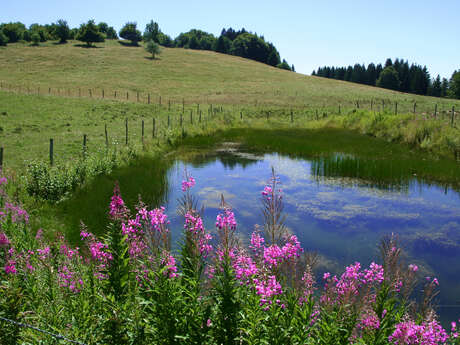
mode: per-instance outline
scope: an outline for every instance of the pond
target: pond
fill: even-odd
[[[396,234],[407,254],[407,262],[418,264],[421,276],[436,276],[440,282],[439,310],[444,320],[454,319],[460,315],[460,196],[458,185],[460,178],[460,166],[456,162],[430,159],[424,155],[396,145],[346,132],[323,132],[295,133],[285,132],[284,140],[280,133],[267,143],[270,133],[224,133],[217,139],[192,139],[170,158],[157,161],[143,160],[138,167],[116,172],[113,176],[100,178],[95,184],[105,192],[95,191],[95,186],[89,186],[64,208],[71,208],[72,203],[82,199],[89,209],[103,203],[105,214],[115,179],[119,180],[122,194],[131,206],[137,201],[138,194],[142,195],[143,201],[154,206],[164,205],[171,222],[172,235],[176,248],[181,238],[182,220],[175,212],[182,194],[181,185],[185,170],[197,180],[192,192],[204,207],[204,222],[208,229],[213,229],[222,194],[235,211],[239,235],[244,243],[248,244],[248,237],[256,224],[262,225],[261,192],[271,176],[271,168],[280,177],[284,198],[285,223],[290,232],[296,234],[305,249],[319,253],[318,273],[340,273],[346,265],[359,261],[365,265],[379,258],[378,244],[385,235]],[[91,219],[84,219],[86,213],[82,205],[79,215],[90,228],[100,226]],[[102,215],[92,215],[100,220]]]

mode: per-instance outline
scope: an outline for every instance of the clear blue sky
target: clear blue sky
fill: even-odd
[[[244,28],[265,36],[266,40],[273,42],[280,52],[282,58],[295,65],[297,72],[309,74],[319,66],[342,66],[357,63],[384,62],[387,57],[402,58],[427,66],[432,76],[450,77],[453,71],[460,68],[460,0],[454,0],[398,0],[365,1],[359,0],[273,1],[235,0],[231,1],[207,0],[203,1],[107,0],[85,0],[73,1],[51,0],[4,0],[1,6],[0,22],[20,21],[28,25],[35,23],[51,23],[63,17],[73,28],[90,19],[106,22],[118,31],[126,21],[136,21],[141,32],[151,19],[158,22],[162,31],[174,38],[180,33],[195,28],[219,35],[223,27]]]

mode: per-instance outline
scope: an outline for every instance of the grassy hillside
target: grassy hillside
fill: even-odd
[[[356,129],[365,133],[451,155],[458,155],[460,145],[456,128],[451,127],[450,111],[454,105],[460,111],[460,101],[404,94],[374,87],[293,73],[253,61],[214,52],[164,48],[159,59],[152,60],[142,47],[124,46],[116,41],[108,41],[94,48],[83,48],[75,42],[63,45],[49,43],[36,47],[20,44],[13,44],[0,48],[0,81],[4,91],[0,90],[0,146],[5,147],[4,160],[7,167],[20,167],[32,159],[48,160],[49,139],[54,138],[55,161],[59,163],[82,154],[83,135],[87,134],[89,151],[93,152],[105,147],[105,124],[108,129],[109,143],[116,142],[125,145],[125,119],[129,121],[129,144],[141,148],[141,122],[145,122],[146,147],[152,149],[182,135],[180,124],[180,114],[185,100],[183,123],[186,133],[213,133],[217,128],[259,126],[266,128],[335,126]],[[398,114],[413,112],[413,102],[417,102],[417,116],[380,117],[379,113],[392,114],[398,101]],[[209,116],[210,104],[223,104],[223,111],[216,117]],[[439,120],[426,122],[427,114],[432,114],[437,103]],[[156,121],[156,137],[152,141],[151,136],[153,117]],[[203,122],[199,123],[197,102],[203,114]],[[151,93],[151,104],[147,104],[147,93]],[[294,110],[293,123],[290,118],[290,109]],[[193,127],[190,121],[190,110],[194,117]],[[340,111],[342,116],[330,117]],[[357,100],[360,108],[355,114]],[[157,105],[161,95],[162,106]],[[270,122],[264,121],[270,113]],[[117,100],[112,99],[117,90]],[[240,110],[245,116],[240,120]],[[168,115],[171,123],[167,126]],[[101,99],[103,89],[105,99]],[[372,107],[373,112],[365,112]],[[319,119],[319,123],[310,123]]]
[[[374,109],[378,110],[384,100],[388,108],[395,102],[399,103],[399,112],[413,110],[413,102],[417,102],[417,110],[421,112],[430,112],[434,110],[434,104],[439,103],[439,110],[450,110],[452,105],[456,105],[460,110],[460,102],[406,94],[364,85],[308,76],[274,68],[264,64],[238,57],[207,51],[188,50],[176,48],[163,48],[159,59],[152,60],[142,46],[136,47],[125,46],[117,41],[109,41],[97,44],[97,48],[83,48],[78,42],[74,41],[64,45],[46,43],[38,47],[21,44],[12,44],[0,49],[0,78],[4,89],[12,89],[24,92],[36,93],[39,87],[42,94],[47,94],[50,88],[52,94],[78,96],[80,91],[80,95],[88,97],[91,88],[93,97],[101,97],[103,88],[106,98],[113,98],[116,90],[118,99],[126,100],[126,92],[130,92],[129,101],[137,101],[136,92],[140,92],[140,102],[147,102],[147,94],[151,94],[151,102],[157,104],[161,95],[163,104],[169,100],[180,104],[184,98],[186,103],[231,104],[258,105],[289,107],[321,107],[354,106],[356,101],[360,100],[360,107],[370,108],[371,99]]]

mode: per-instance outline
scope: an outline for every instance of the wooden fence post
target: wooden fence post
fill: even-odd
[[[243,118],[243,114],[241,110],[240,112],[240,120],[244,119]]]
[[[49,88],[49,94],[51,94],[51,88]]]
[[[78,97],[81,97],[81,90],[79,87],[78,91],[79,89],[78,93]]]
[[[371,99],[371,112],[373,109],[373,99]]]
[[[127,90],[126,96],[126,100],[130,99],[129,98],[129,93]]]
[[[137,90],[137,102],[139,102],[139,92]]]
[[[148,104],[150,104],[150,92],[148,95]]]
[[[358,101],[357,99],[356,104],[357,109],[359,109],[360,108],[359,103],[359,99]]]
[[[168,111],[170,111],[171,106],[171,102],[169,99],[168,101]]]
[[[290,115],[291,119],[291,123],[293,123],[294,118],[293,117],[293,112],[291,109]]]
[[[437,113],[437,104],[435,104],[434,118],[435,117],[436,119]]]
[[[452,105],[452,109],[451,122],[451,127],[455,126],[454,125],[455,109],[454,105],[453,107]]]
[[[180,127],[184,126],[183,125],[183,115],[181,112],[180,117]]]
[[[382,112],[384,112],[385,108],[385,102],[382,98]]]
[[[162,101],[161,95],[160,94],[159,99],[159,104],[161,107]]]
[[[339,107],[338,109],[339,111],[338,110],[340,116],[341,114],[341,106],[339,103]]]
[[[192,126],[193,124],[193,110],[190,110],[190,122]]]
[[[128,118],[126,118],[125,123],[125,145],[128,145]]]
[[[109,144],[108,137],[107,124],[105,124],[105,129],[104,127],[105,133],[105,138],[106,148],[108,148]]]
[[[399,114],[398,113],[398,104],[399,103],[395,102],[395,115]]]
[[[156,121],[154,117],[152,120],[152,138],[156,137],[155,136],[156,125]]]
[[[199,123],[203,122],[202,121],[202,112],[200,109],[199,114]]]
[[[50,162],[51,167],[54,163],[54,141],[51,137],[50,139],[49,154]]]
[[[413,112],[415,115],[416,111],[416,102],[414,102],[413,108]]]
[[[114,97],[116,100],[117,96],[117,91],[114,91]]]
[[[102,98],[106,97],[105,96],[104,89],[102,89]]]
[[[142,138],[142,143],[144,146],[144,121],[142,118],[142,126],[141,124],[142,130],[141,129]]]
[[[185,101],[183,97],[182,104],[182,111],[184,114],[185,105]]]
[[[90,98],[92,98],[92,91],[90,88],[89,91]]]
[[[0,147],[0,173],[2,172],[3,166],[3,160],[4,148],[2,147]]]
[[[83,149],[82,147],[83,153],[83,157],[86,158],[87,148],[87,136],[85,133],[83,136]]]
[[[168,113],[168,122],[167,125],[168,123],[168,128],[170,128],[170,116]]]

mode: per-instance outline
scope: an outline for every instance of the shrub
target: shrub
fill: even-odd
[[[34,46],[38,46],[40,42],[40,36],[37,32],[33,32],[35,33],[32,33],[31,37],[32,45]]]
[[[0,46],[6,46],[8,42],[8,37],[4,34],[3,30],[0,29]]]

